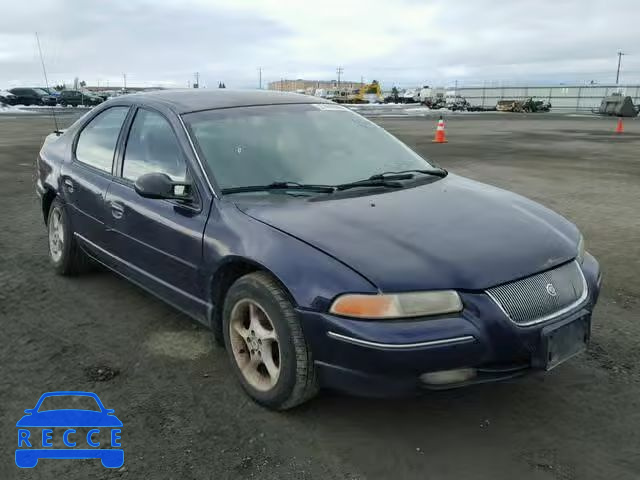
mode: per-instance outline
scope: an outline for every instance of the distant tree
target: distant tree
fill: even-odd
[[[82,88],[86,87],[86,83],[83,79],[82,82],[81,80],[79,84]]]
[[[226,84],[225,86],[224,82],[219,82],[219,87],[217,88],[226,88]]]
[[[65,89],[65,88],[64,84],[58,84],[53,87],[53,89],[57,91],[61,91]]]

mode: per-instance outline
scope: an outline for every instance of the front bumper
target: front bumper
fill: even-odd
[[[495,302],[484,292],[460,292],[464,307],[462,313],[434,318],[385,321],[366,321],[343,318],[323,313],[299,310],[303,328],[312,350],[322,386],[361,395],[372,396],[391,396],[404,395],[424,389],[454,388],[474,383],[482,383],[511,379],[537,369],[536,360],[543,348],[541,330],[550,325],[581,317],[590,317],[599,295],[601,279],[598,262],[587,253],[582,268],[589,291],[586,301],[573,310],[546,322],[526,327],[519,326],[509,320]],[[426,384],[420,377],[426,373],[464,368],[476,368],[477,374],[473,379],[444,386]]]

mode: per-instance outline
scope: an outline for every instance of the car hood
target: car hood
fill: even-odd
[[[122,422],[114,415],[110,415],[105,413],[94,411],[71,409],[62,409],[56,410],[46,411],[25,415],[17,422],[16,426],[21,427],[118,427],[122,426]]]
[[[453,288],[463,290],[480,290],[554,267],[575,257],[580,233],[573,224],[545,207],[511,192],[450,174],[446,178],[416,187],[363,196],[306,201],[269,202],[237,198],[236,207],[251,217],[298,238],[350,266],[377,286],[380,290],[389,292]]]

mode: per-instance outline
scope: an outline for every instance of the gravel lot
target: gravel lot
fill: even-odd
[[[435,118],[377,118],[377,122],[450,171],[515,191],[551,207],[575,222],[585,234],[587,248],[601,261],[606,283],[595,315],[593,341],[588,352],[548,374],[532,376],[509,383],[427,394],[419,398],[388,401],[361,399],[326,393],[310,404],[286,414],[271,413],[249,402],[234,381],[224,352],[212,344],[208,331],[139,289],[105,271],[73,279],[55,277],[48,265],[45,232],[33,185],[34,161],[44,136],[52,130],[50,118],[39,114],[0,117],[0,353],[0,452],[0,478],[65,478],[198,479],[202,478],[319,479],[636,479],[640,474],[640,154],[640,119],[625,120],[626,134],[614,136],[615,119],[565,115],[484,114],[451,116],[447,124],[448,145],[431,144]],[[42,460],[33,471],[15,468],[16,420],[47,390],[86,390],[96,392],[123,422],[124,468],[114,471],[103,468],[98,461]],[[67,125],[79,114],[69,111],[58,118]]]

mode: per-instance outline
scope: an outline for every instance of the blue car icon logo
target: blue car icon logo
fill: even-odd
[[[18,428],[18,447],[15,452],[15,464],[21,468],[34,468],[40,459],[100,459],[103,466],[107,468],[120,468],[124,462],[124,452],[120,444],[122,422],[114,415],[114,410],[105,408],[98,396],[93,392],[70,391],[47,392],[40,397],[34,408],[25,410],[26,414],[15,424]],[[81,403],[89,408],[49,408],[54,404],[70,404]],[[63,445],[54,445],[54,442]]]

